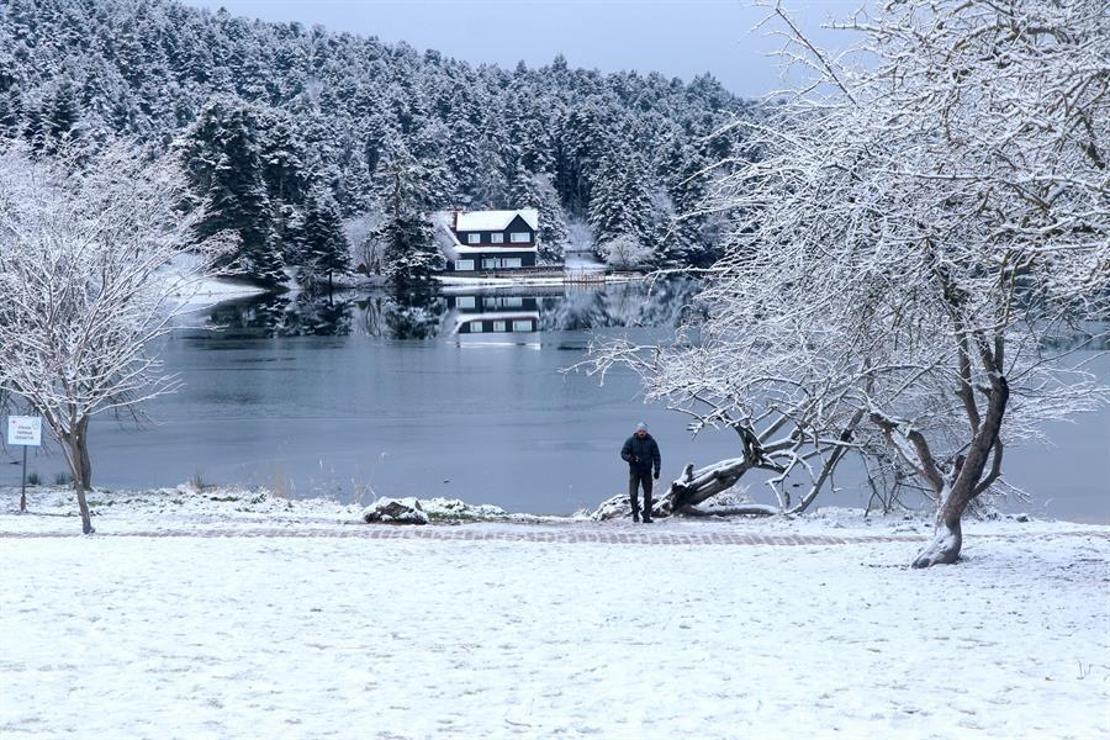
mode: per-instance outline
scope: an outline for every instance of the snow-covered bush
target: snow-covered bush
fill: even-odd
[[[635,236],[623,234],[598,245],[598,253],[607,265],[616,269],[634,269],[648,265],[652,258],[652,252],[650,248],[642,244]]]

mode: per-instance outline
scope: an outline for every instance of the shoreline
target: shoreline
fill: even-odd
[[[93,490],[87,496],[97,534],[129,536],[355,536],[371,530],[417,533],[403,537],[421,537],[420,532],[466,527],[489,539],[514,539],[505,532],[529,532],[526,538],[556,540],[585,537],[660,540],[657,544],[682,544],[685,537],[726,544],[821,544],[822,538],[839,542],[921,542],[932,536],[932,514],[926,511],[865,514],[861,508],[822,507],[802,516],[659,518],[651,526],[637,525],[623,519],[601,521],[584,511],[568,516],[505,512],[502,508],[444,498],[420,499],[431,521],[423,525],[365,523],[363,513],[372,501],[345,503],[326,498],[289,499],[265,489],[222,486],[196,489],[189,483],[174,488]],[[19,486],[0,486],[0,537],[82,536],[73,489],[54,486],[28,487],[28,512],[19,513]],[[1089,535],[1110,538],[1110,525],[997,513],[988,517],[966,518],[966,539]]]

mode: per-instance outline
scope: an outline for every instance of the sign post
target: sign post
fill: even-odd
[[[7,445],[23,446],[20,511],[24,513],[27,509],[26,502],[26,477],[27,447],[32,446],[41,446],[41,417],[33,416],[9,416],[7,430]]]

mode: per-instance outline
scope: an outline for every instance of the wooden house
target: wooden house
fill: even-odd
[[[532,209],[463,212],[451,210],[437,218],[438,238],[446,258],[446,272],[451,273],[467,273],[503,271],[535,266],[537,261],[538,210]]]

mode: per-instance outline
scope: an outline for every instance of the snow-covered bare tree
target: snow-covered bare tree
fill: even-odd
[[[381,246],[373,236],[382,219],[382,215],[376,207],[364,212],[346,219],[343,223],[342,229],[350,249],[349,259],[354,269],[367,275],[379,274],[382,267],[382,253]]]
[[[621,234],[600,243],[597,248],[598,254],[609,266],[619,269],[633,269],[649,265],[654,255],[651,249],[640,242],[636,236],[629,234]]]
[[[114,144],[93,157],[62,152],[55,160],[36,159],[15,148],[0,153],[0,332],[0,387],[39,412],[58,442],[72,472],[84,533],[93,532],[86,495],[93,481],[88,441],[89,420],[100,414],[139,415],[142,402],[175,389],[177,380],[161,370],[156,344],[170,329],[220,245],[232,242],[217,236],[192,247],[199,211],[183,215],[178,208],[189,188],[175,161],[148,158],[124,144]]]
[[[974,499],[1003,484],[1003,450],[1019,441],[1039,436],[1043,421],[1067,417],[1105,401],[1107,393],[1052,340],[1059,335],[1088,333],[1090,318],[1105,316],[1110,292],[1110,66],[1110,17],[1102,0],[1020,0],[974,3],[940,0],[928,3],[892,2],[845,25],[860,36],[858,57],[826,55],[804,38],[782,8],[772,10],[787,35],[786,55],[812,72],[803,89],[774,108],[763,123],[747,125],[746,143],[714,197],[719,208],[734,213],[732,245],[701,296],[710,313],[695,349],[680,345],[661,351],[648,381],[652,388],[710,401],[709,421],[789,417],[799,435],[841,449],[885,442],[932,491],[937,509],[935,538],[913,562],[918,567],[957,561],[962,545],[961,517]],[[796,411],[816,408],[819,413],[798,418]]]

